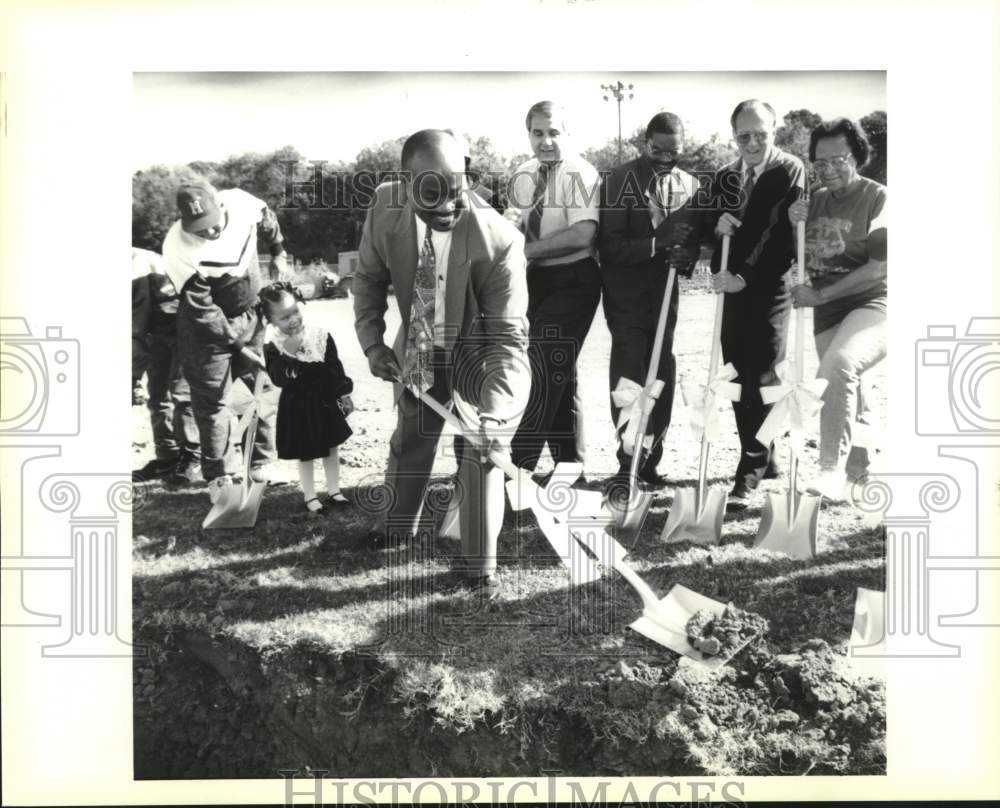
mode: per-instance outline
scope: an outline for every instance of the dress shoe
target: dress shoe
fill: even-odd
[[[638,475],[638,479],[647,486],[653,488],[662,488],[669,486],[669,480],[665,475],[659,474],[655,468],[650,467],[641,471]]]
[[[742,511],[749,507],[750,501],[753,491],[750,487],[743,483],[737,483],[729,493],[727,499],[726,510],[730,512],[737,512]]]

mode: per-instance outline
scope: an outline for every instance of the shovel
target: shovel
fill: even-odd
[[[728,363],[719,374],[720,342],[725,294],[720,292],[716,298],[715,315],[707,385],[696,391],[690,390],[688,385],[681,385],[687,405],[692,406],[700,432],[700,450],[697,488],[676,490],[673,502],[660,538],[662,542],[669,543],[689,540],[698,544],[718,544],[720,540],[728,493],[724,487],[717,487],[707,490],[706,482],[710,441],[710,433],[714,432],[716,396],[735,401],[739,399],[740,386],[730,380],[736,376],[736,370]],[[721,271],[726,271],[728,264],[730,237],[724,235],[722,245]]]
[[[803,385],[804,335],[803,311],[799,308],[794,310],[795,322],[795,346],[794,383],[785,385],[786,363],[779,363],[778,374],[784,384],[760,389],[765,404],[775,405],[757,434],[757,439],[767,446],[787,419],[791,419],[789,486],[787,494],[768,493],[763,507],[761,519],[754,547],[783,552],[796,559],[812,559],[816,554],[818,517],[822,496],[797,493],[798,456],[797,451],[805,421],[817,413],[822,405],[820,397],[826,386],[826,380],[816,379]],[[805,256],[805,223],[797,223],[797,256],[796,283],[803,284]]]
[[[638,473],[643,452],[647,445],[652,446],[653,438],[646,435],[646,428],[653,408],[665,383],[656,379],[662,351],[670,300],[676,277],[676,270],[671,262],[662,301],[645,387],[638,391],[627,419],[626,429],[632,430],[632,452],[627,493],[625,497],[613,490],[609,491],[607,507],[614,517],[619,537],[634,544],[637,539],[653,499],[653,492],[642,490],[638,483]],[[621,394],[627,379],[620,379],[615,392]]]
[[[489,459],[510,478],[506,488],[514,508],[531,507],[543,531],[571,575],[573,583],[587,583],[602,576],[594,564],[579,564],[582,555],[576,548],[583,547],[590,551],[602,565],[617,570],[635,590],[642,601],[643,613],[629,627],[655,642],[713,667],[721,666],[726,660],[707,658],[687,642],[686,623],[698,608],[710,608],[720,616],[725,606],[676,585],[662,601],[643,579],[625,561],[626,549],[602,528],[588,531],[578,524],[571,527],[566,520],[555,515],[539,496],[541,490],[528,473],[516,467],[509,459],[494,452]],[[440,416],[447,424],[470,440],[475,440],[462,426],[454,415],[430,395],[410,387],[412,393]],[[581,470],[576,464],[558,464],[552,476],[564,474],[574,482]],[[592,503],[585,498],[576,509],[566,509],[571,513],[598,519],[600,514],[591,514]]]
[[[241,485],[231,485],[221,491],[219,499],[213,504],[202,524],[203,529],[251,528],[255,525],[263,493],[267,486],[267,482],[254,482],[250,476],[252,452],[259,419],[260,397],[266,375],[263,360],[249,349],[244,348],[242,352],[248,358],[260,366],[254,385],[253,401],[240,417],[236,432],[244,431],[243,446],[244,472]]]
[[[531,509],[536,517],[539,527],[565,567],[569,570],[574,583],[584,583],[600,577],[600,573],[588,564],[589,569],[582,568],[579,563],[573,563],[581,553],[574,553],[575,547],[571,537],[569,524],[564,515],[558,516],[554,513],[540,487],[532,479],[529,473],[516,467],[508,457],[495,452],[490,455],[490,460],[508,476],[507,491],[512,507],[516,510]],[[458,418],[432,396],[413,387],[408,387],[413,394],[443,419],[449,428],[475,444],[477,437],[464,428]],[[454,497],[443,523],[441,534],[452,538],[460,538],[458,519],[460,504],[459,497]],[[583,470],[578,464],[558,464],[553,474],[554,479],[557,475],[575,480]]]

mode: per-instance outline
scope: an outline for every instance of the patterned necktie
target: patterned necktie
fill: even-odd
[[[432,356],[434,340],[436,273],[436,259],[432,239],[432,229],[428,225],[415,272],[413,293],[403,366],[403,380],[405,385],[415,387],[424,393],[433,386]]]
[[[530,243],[539,240],[542,215],[544,206],[544,199],[551,168],[550,164],[540,163],[538,169],[538,177],[526,228],[526,241]]]
[[[660,178],[657,181],[654,195],[650,200],[649,208],[653,227],[657,228],[665,219],[669,218],[674,197],[672,173]]]
[[[741,209],[745,211],[748,206],[750,197],[755,183],[755,175],[753,167],[747,169],[744,179],[742,189],[742,195],[743,197]]]

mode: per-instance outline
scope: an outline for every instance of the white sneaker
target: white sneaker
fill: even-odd
[[[843,503],[847,501],[845,494],[846,480],[845,474],[837,468],[831,470],[821,471],[819,475],[806,485],[805,491],[810,494],[821,496],[832,503]]]
[[[233,483],[232,478],[228,475],[222,475],[211,480],[208,485],[208,490],[211,504],[215,504],[223,494],[224,490],[228,489]]]

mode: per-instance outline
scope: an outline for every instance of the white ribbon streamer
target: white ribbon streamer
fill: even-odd
[[[774,368],[781,384],[760,388],[761,397],[765,405],[774,404],[773,408],[756,434],[757,439],[767,447],[782,431],[787,422],[793,438],[799,440],[804,435],[806,423],[818,414],[823,405],[822,395],[827,385],[827,380],[815,378],[807,382],[797,382],[794,364],[791,360],[783,360]]]
[[[704,434],[709,443],[715,443],[720,436],[719,413],[716,400],[723,399],[733,402],[740,400],[741,385],[731,381],[739,375],[731,363],[725,363],[717,372],[713,380],[707,385],[691,382],[681,382],[681,391],[685,405],[690,409],[690,424],[698,439]]]

